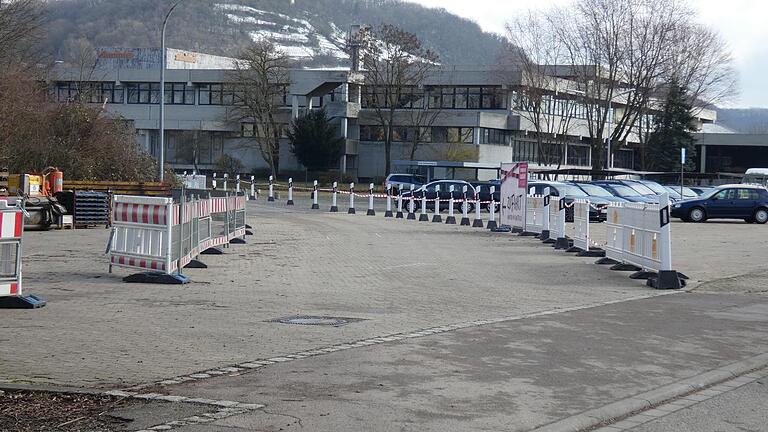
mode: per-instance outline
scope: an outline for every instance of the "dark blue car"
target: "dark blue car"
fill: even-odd
[[[687,221],[696,222],[703,222],[709,219],[742,219],[749,223],[765,224],[768,220],[768,189],[759,186],[739,185],[728,185],[720,187],[697,199],[684,200],[672,204],[671,216]]]

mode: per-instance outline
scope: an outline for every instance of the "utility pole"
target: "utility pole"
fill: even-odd
[[[160,86],[160,94],[159,125],[159,181],[164,182],[165,146],[164,138],[165,126],[165,81],[166,59],[166,54],[165,37],[167,24],[171,15],[176,8],[183,0],[177,0],[172,6],[166,15],[163,21],[161,36],[161,63]]]

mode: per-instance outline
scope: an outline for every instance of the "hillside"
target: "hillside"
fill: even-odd
[[[768,109],[762,108],[730,109],[721,109],[717,109],[718,123],[719,123],[739,132],[744,133],[749,133],[768,134]]]
[[[354,24],[393,24],[417,34],[425,45],[439,53],[442,62],[457,64],[493,64],[504,46],[503,39],[496,35],[483,32],[477,24],[442,10],[428,9],[418,5],[392,0],[186,0],[176,11],[168,26],[167,38],[168,46],[220,55],[234,56],[253,39],[267,37],[293,57],[309,66],[336,66],[347,65],[344,42],[349,27]],[[83,45],[143,47],[158,46],[162,16],[170,4],[168,0],[52,0],[48,5],[50,21],[48,47],[58,59],[72,59]]]

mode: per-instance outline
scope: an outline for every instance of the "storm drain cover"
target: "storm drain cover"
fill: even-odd
[[[362,319],[356,318],[335,317],[325,316],[310,316],[301,315],[297,316],[292,316],[274,319],[268,322],[275,322],[285,324],[309,326],[334,326],[336,327],[345,325],[352,322],[362,321]]]

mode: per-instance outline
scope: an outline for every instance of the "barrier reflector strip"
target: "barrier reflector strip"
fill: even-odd
[[[19,284],[14,282],[14,283],[0,285],[0,296],[12,296],[19,295]]]
[[[0,213],[0,238],[4,239],[17,238],[21,238],[22,232],[22,215],[21,211],[16,211],[12,212],[4,212]]]

